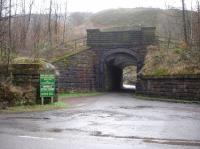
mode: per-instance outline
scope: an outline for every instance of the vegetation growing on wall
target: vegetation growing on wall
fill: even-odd
[[[135,69],[138,69],[134,66],[128,66],[124,68],[123,71],[123,84],[127,84],[132,85],[136,83],[137,77],[137,70]]]
[[[19,87],[15,86],[10,83],[6,82],[1,82],[0,85],[0,103],[4,103],[3,108],[8,107],[6,106],[11,106],[27,104],[35,104],[36,98],[37,97],[36,94],[35,88],[31,86],[29,86],[26,88]]]
[[[200,51],[193,49],[186,49],[182,46],[176,47],[177,48],[172,48],[170,49],[152,46],[151,45],[148,49],[148,52],[145,60],[145,64],[140,73],[140,74],[147,75],[161,76],[164,75],[173,75],[192,74],[199,74],[200,72]]]

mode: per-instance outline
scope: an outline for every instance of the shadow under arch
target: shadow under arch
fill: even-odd
[[[101,59],[101,65],[104,65],[100,68],[103,68],[102,72],[105,72],[100,74],[102,74],[103,85],[105,90],[108,91],[121,91],[123,87],[123,69],[128,66],[132,65],[137,67],[137,61],[138,63],[137,56],[137,49],[129,49],[123,48],[119,48],[117,49],[110,49],[106,51],[108,52],[104,52],[104,54]]]

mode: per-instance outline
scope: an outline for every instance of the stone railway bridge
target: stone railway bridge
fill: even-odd
[[[139,72],[143,65],[145,56],[147,51],[147,46],[151,45],[155,43],[155,27],[144,27],[139,30],[125,31],[106,32],[102,32],[98,29],[91,29],[87,30],[87,49],[73,55],[65,57],[54,62],[55,65],[59,71],[60,75],[57,80],[58,84],[58,90],[62,92],[65,91],[90,91],[94,90],[101,91],[117,90],[121,89],[122,85],[123,69],[124,68],[130,65],[133,65],[137,67],[137,72]]]

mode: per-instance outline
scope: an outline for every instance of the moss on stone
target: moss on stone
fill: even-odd
[[[68,57],[72,56],[83,51],[87,50],[88,48],[87,46],[87,48],[74,51],[67,52],[67,53],[62,56],[54,58],[52,61],[52,63],[55,63],[59,61],[62,61]]]

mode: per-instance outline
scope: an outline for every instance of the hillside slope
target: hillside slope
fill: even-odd
[[[112,9],[106,10],[93,14],[88,15],[88,17],[84,19],[86,21],[83,21],[78,25],[72,23],[73,27],[72,31],[76,33],[73,34],[76,36],[82,35],[86,35],[85,29],[98,28],[103,29],[107,31],[112,30],[123,30],[130,29],[134,26],[155,26],[157,29],[157,34],[160,36],[164,36],[164,37],[168,36],[169,32],[171,33],[171,37],[175,39],[179,39],[182,37],[181,28],[182,19],[181,14],[181,10],[174,9],[168,10],[164,10],[156,8],[121,8],[117,9]],[[85,17],[85,13],[83,13],[83,17]],[[81,15],[81,13],[79,13],[79,18]],[[73,21],[76,18],[72,18]],[[73,15],[70,16],[73,17]]]
[[[107,10],[97,13],[92,16],[90,20],[96,25],[103,25],[112,26],[110,25],[117,26],[127,26],[140,25],[138,24],[149,26],[156,26],[158,14],[162,12],[162,10],[161,9],[147,8],[137,8],[133,9],[127,8],[123,8],[119,9],[115,9]]]

